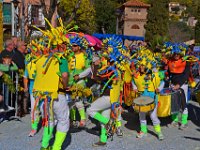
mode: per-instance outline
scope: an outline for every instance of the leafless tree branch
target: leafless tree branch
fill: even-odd
[[[78,0],[71,15],[69,18],[66,22],[68,24],[69,23],[75,18],[77,10],[78,10],[82,1],[83,0]]]

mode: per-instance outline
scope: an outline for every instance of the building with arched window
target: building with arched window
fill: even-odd
[[[124,35],[133,36],[140,36],[144,37],[145,35],[145,29],[144,27],[147,21],[147,11],[150,6],[151,5],[142,2],[138,0],[132,0],[130,1],[126,1],[128,2],[124,3],[122,7],[124,12],[123,15],[123,33]]]

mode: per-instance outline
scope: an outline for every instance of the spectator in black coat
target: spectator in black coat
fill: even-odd
[[[5,45],[5,50],[3,50],[0,54],[0,63],[3,63],[2,58],[6,56],[12,57],[13,55],[14,44],[12,40],[6,40]]]

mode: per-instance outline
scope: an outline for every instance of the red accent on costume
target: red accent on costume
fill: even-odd
[[[168,63],[169,69],[171,73],[183,73],[185,69],[186,65],[186,61],[183,61],[182,59],[178,59],[180,60],[174,61],[170,60]]]

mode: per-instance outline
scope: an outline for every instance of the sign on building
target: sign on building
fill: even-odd
[[[194,46],[193,51],[196,52],[200,52],[200,46]]]

